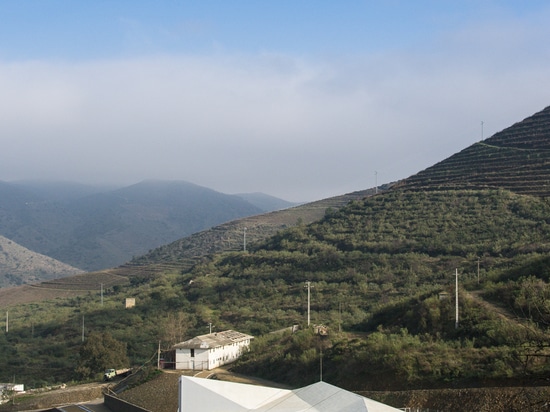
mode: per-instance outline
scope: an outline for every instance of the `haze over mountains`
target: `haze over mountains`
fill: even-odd
[[[10,370],[0,371],[6,378],[15,373],[35,379],[35,364],[45,369],[46,380],[71,378],[81,342],[80,327],[84,313],[89,329],[106,331],[127,344],[129,358],[140,364],[158,353],[159,339],[166,348],[188,336],[203,334],[208,323],[257,335],[255,348],[234,367],[237,371],[292,385],[318,379],[320,340],[327,381],[356,390],[388,390],[490,385],[538,384],[548,376],[550,308],[550,218],[548,166],[550,162],[550,107],[486,140],[476,144],[411,177],[381,190],[364,191],[330,202],[318,202],[225,223],[162,246],[119,267],[0,291],[0,307],[17,313],[18,321],[4,338],[14,351],[3,356]],[[306,280],[315,286],[311,296],[312,322],[328,326],[329,335],[319,339],[305,323],[307,293],[303,287]],[[455,273],[460,273],[460,319],[455,318],[455,298],[443,299],[440,292],[455,293]],[[304,329],[291,336],[268,333],[297,323]],[[134,297],[139,304],[130,311],[120,310],[125,297]],[[242,246],[244,226],[254,241],[245,251]],[[37,347],[65,348],[53,356]],[[34,339],[28,325],[34,321],[38,339]],[[105,305],[99,297],[99,284],[105,292]],[[38,318],[35,304],[42,309]],[[17,357],[21,363],[7,362]]]
[[[115,267],[131,260],[140,265],[162,256],[163,261],[187,259],[216,251],[241,247],[243,224],[254,230],[248,232],[249,240],[260,240],[273,234],[278,230],[301,221],[305,223],[321,218],[326,207],[341,206],[344,202],[368,195],[366,190],[327,204],[314,202],[301,209],[278,215],[219,226],[217,230],[202,232],[206,229],[247,216],[260,215],[267,211],[283,209],[294,204],[261,193],[226,195],[186,182],[146,181],[124,188],[97,187],[65,182],[22,182],[8,183],[0,181],[0,234],[24,247],[68,264],[74,268],[89,271]],[[548,196],[550,189],[550,166],[545,151],[550,150],[546,132],[550,123],[550,108],[546,108],[483,141],[474,144],[454,155],[402,181],[396,186],[419,190],[449,189],[455,187],[485,188],[490,187],[502,187],[520,193]],[[29,272],[29,281],[56,277],[45,267]],[[9,270],[5,269],[3,274],[15,275],[7,285],[26,283],[17,268]],[[43,273],[43,277],[35,277],[35,273]],[[66,271],[58,274],[57,278],[65,275]]]
[[[294,205],[289,202],[262,194],[244,195],[229,195],[183,181],[151,181],[120,188],[95,187],[65,182],[0,182],[0,235],[24,247],[81,270],[90,271],[117,266],[154,248],[224,222]],[[46,268],[36,268],[36,272],[50,273]],[[58,276],[68,273],[61,271]]]

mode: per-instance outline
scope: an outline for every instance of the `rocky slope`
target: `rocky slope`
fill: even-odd
[[[0,236],[0,287],[8,287],[37,282],[43,280],[79,274],[81,270],[68,265],[49,257],[32,251],[7,238]]]

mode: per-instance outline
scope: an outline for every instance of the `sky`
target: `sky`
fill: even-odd
[[[91,184],[130,185],[147,179],[184,180],[228,194],[261,192],[295,202],[314,201],[406,178],[550,105],[550,2],[545,1],[425,0],[227,0],[223,1],[129,0],[0,0],[0,181],[35,180],[64,180]]]

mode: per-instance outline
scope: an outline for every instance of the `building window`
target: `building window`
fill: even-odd
[[[194,349],[190,349],[190,355],[191,357],[195,357],[195,354]]]

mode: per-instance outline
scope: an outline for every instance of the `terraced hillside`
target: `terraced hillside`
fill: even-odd
[[[13,305],[44,301],[59,298],[65,298],[94,293],[99,295],[101,287],[106,290],[117,285],[129,284],[129,277],[117,274],[114,270],[106,270],[98,272],[86,273],[73,276],[64,277],[53,280],[49,280],[34,284],[28,284],[15,287],[5,288],[0,288],[0,307],[8,307]]]
[[[550,196],[550,106],[541,111],[483,141],[479,142],[401,182],[398,186],[402,188],[419,190],[474,189],[497,188],[507,189],[516,193],[544,197]]]
[[[283,210],[232,221],[181,239],[167,245],[160,247],[141,257],[135,259],[120,268],[139,269],[161,266],[174,266],[179,269],[191,267],[203,256],[224,251],[233,251],[242,250],[246,244],[251,244],[266,239],[281,230],[301,224],[309,224],[322,218],[328,209],[338,209],[352,201],[362,199],[375,193],[375,189],[367,189],[306,204]],[[386,190],[392,185],[383,185],[378,191]]]
[[[90,292],[98,292],[101,283],[106,288],[131,282],[131,278],[150,277],[158,273],[187,270],[208,254],[225,251],[240,250],[244,245],[244,228],[247,228],[246,240],[250,244],[268,238],[280,230],[300,224],[309,224],[323,217],[327,209],[338,209],[351,201],[361,199],[375,193],[375,189],[368,189],[314,202],[283,210],[235,220],[189,236],[151,251],[147,254],[119,267],[45,282],[6,289],[0,288],[0,307],[52,299],[58,297],[78,296]],[[388,189],[388,184],[379,188],[378,192]]]

